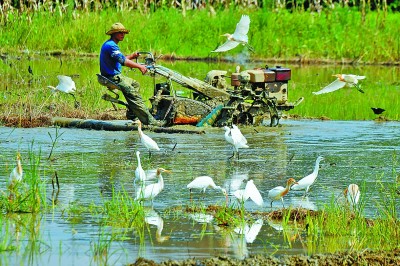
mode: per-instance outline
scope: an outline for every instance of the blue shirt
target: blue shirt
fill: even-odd
[[[125,57],[121,52],[119,46],[111,39],[109,39],[102,45],[100,55],[100,71],[102,75],[107,76],[113,76],[121,73],[121,69],[123,64],[124,66]]]

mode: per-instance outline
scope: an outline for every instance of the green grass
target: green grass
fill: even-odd
[[[41,11],[10,16],[6,27],[0,27],[0,53],[8,52],[15,53],[24,50],[32,53],[58,51],[66,53],[98,53],[102,42],[108,37],[104,34],[113,22],[120,21],[132,32],[125,37],[130,51],[142,50],[185,57],[197,57],[204,58],[238,54],[244,48],[237,48],[221,55],[209,53],[225,40],[220,35],[226,32],[232,33],[242,14],[249,14],[251,18],[249,36],[250,44],[256,49],[253,58],[271,58],[290,59],[300,57],[304,60],[326,59],[331,60],[353,60],[357,62],[398,62],[400,58],[400,37],[399,32],[400,16],[396,13],[388,13],[384,17],[381,12],[368,12],[363,23],[362,13],[353,9],[336,7],[335,9],[324,9],[320,14],[308,12],[290,12],[283,10],[276,12],[258,9],[254,10],[220,10],[214,15],[206,10],[188,10],[185,14],[175,9],[166,9],[148,14],[137,11],[115,11],[108,9],[96,12],[52,13]]]

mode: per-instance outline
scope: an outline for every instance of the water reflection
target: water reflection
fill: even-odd
[[[249,179],[249,171],[241,172],[236,169],[229,179],[228,177],[224,183],[224,186],[228,192],[230,194],[242,188],[244,188],[245,184],[244,180],[245,181]]]
[[[203,213],[190,213],[188,216],[193,220],[199,223],[211,223],[213,220],[214,218],[215,217],[209,214]]]
[[[302,208],[312,210],[316,210],[318,209],[315,203],[315,201],[310,200],[308,196],[303,197],[305,196],[300,197],[296,196],[292,196],[294,197],[291,197],[291,206],[295,208]]]
[[[243,223],[238,227],[237,226],[234,230],[234,232],[240,235],[244,235],[246,240],[246,243],[253,243],[260,231],[263,225],[263,220],[261,219],[259,219],[257,220],[249,226],[247,222]]]
[[[146,208],[144,209],[145,215],[145,221],[146,223],[151,225],[155,225],[157,228],[155,235],[157,242],[162,243],[168,240],[169,240],[170,236],[162,236],[163,226],[164,228],[164,221],[158,213],[152,208]]]
[[[75,201],[76,200],[75,195],[75,185],[73,184],[62,184],[62,188],[61,186],[60,189],[53,189],[51,194],[52,196],[52,201],[54,205],[58,205],[62,207],[63,208],[67,208],[69,204]]]

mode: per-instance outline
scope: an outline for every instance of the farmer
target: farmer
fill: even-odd
[[[163,126],[163,121],[157,121],[151,114],[145,104],[139,92],[139,88],[140,86],[138,82],[128,77],[124,76],[121,72],[122,66],[139,69],[144,75],[147,71],[146,66],[137,63],[132,60],[137,58],[140,54],[136,52],[126,56],[122,54],[118,45],[119,42],[124,40],[124,36],[130,32],[120,23],[114,23],[106,33],[111,38],[102,45],[100,55],[100,70],[102,75],[116,83],[123,94],[128,104],[128,108],[126,114],[127,118],[134,120],[136,117],[144,124],[148,125]]]

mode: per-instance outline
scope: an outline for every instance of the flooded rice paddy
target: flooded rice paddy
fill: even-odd
[[[111,132],[61,128],[57,134],[62,134],[54,148],[51,161],[46,160],[52,148],[51,136],[55,137],[56,128],[13,129],[0,127],[0,173],[1,177],[0,186],[3,192],[9,174],[14,165],[17,151],[21,152],[23,166],[26,171],[29,167],[29,153],[42,157],[39,173],[46,183],[46,197],[49,202],[56,196],[56,204],[51,211],[35,215],[20,213],[5,215],[2,226],[15,233],[12,243],[23,248],[0,252],[0,265],[79,265],[100,264],[94,253],[95,244],[111,238],[111,228],[98,226],[98,217],[85,213],[78,215],[69,215],[70,206],[88,206],[93,203],[101,205],[104,200],[111,198],[113,191],[125,191],[134,198],[134,171],[137,165],[136,151],[140,150],[142,166],[146,172],[161,167],[171,170],[171,174],[163,173],[165,188],[153,201],[145,203],[145,221],[147,226],[142,235],[134,230],[110,241],[106,265],[133,263],[139,256],[159,262],[170,259],[202,258],[221,255],[240,259],[257,254],[309,254],[334,250],[345,250],[351,248],[350,241],[337,240],[329,241],[330,246],[315,246],[304,234],[304,239],[292,238],[290,230],[283,230],[282,224],[256,218],[241,228],[228,228],[218,225],[212,217],[203,213],[189,214],[173,210],[191,205],[186,185],[197,176],[208,175],[214,178],[215,183],[228,191],[230,204],[237,202],[231,193],[244,186],[243,180],[254,180],[264,199],[264,207],[259,207],[249,200],[245,204],[246,211],[269,211],[283,208],[281,201],[274,201],[271,209],[267,194],[270,189],[276,186],[283,186],[289,177],[299,179],[313,170],[317,156],[322,155],[326,158],[321,164],[319,175],[307,198],[302,198],[304,192],[291,191],[284,199],[285,207],[299,207],[317,210],[333,200],[340,204],[344,189],[352,182],[360,185],[364,216],[372,218],[378,216],[380,193],[378,182],[385,187],[393,184],[399,171],[400,122],[347,121],[281,120],[281,127],[246,127],[241,129],[248,141],[249,149],[241,149],[239,160],[229,158],[232,154],[232,148],[224,139],[224,130],[217,128],[206,129],[206,134],[170,134],[146,132],[159,143],[161,150],[152,154],[150,159],[146,150],[141,146],[136,132]],[[226,202],[223,193],[209,188],[204,198],[197,190],[193,194],[194,205],[222,205]],[[51,179],[56,171],[61,186],[58,195],[52,195]],[[33,233],[38,241],[27,241]],[[395,205],[399,207],[399,197]]]
[[[137,132],[115,132],[62,128],[18,128],[0,127],[0,194],[6,193],[6,182],[14,166],[17,152],[21,153],[23,167],[26,174],[37,165],[36,170],[46,186],[45,198],[51,209],[36,214],[22,213],[5,213],[0,216],[0,265],[123,265],[134,262],[139,256],[159,262],[169,259],[204,258],[221,255],[241,259],[253,255],[311,254],[355,249],[350,239],[325,238],[322,246],[306,235],[283,227],[282,223],[259,218],[250,219],[247,224],[234,228],[218,225],[215,218],[203,212],[191,214],[180,211],[188,206],[225,205],[225,196],[219,191],[208,189],[205,196],[194,190],[192,203],[186,185],[198,176],[208,175],[214,178],[215,183],[228,190],[230,206],[237,204],[232,192],[245,186],[245,180],[253,180],[264,198],[264,206],[260,207],[248,200],[244,206],[250,212],[266,212],[282,209],[282,203],[275,200],[271,209],[267,194],[271,188],[284,185],[289,177],[299,179],[312,172],[317,156],[324,155],[317,181],[312,187],[308,197],[303,198],[303,192],[291,191],[284,199],[285,207],[319,210],[330,203],[343,204],[343,190],[352,182],[360,185],[363,216],[370,218],[380,217],[382,209],[382,187],[394,186],[399,171],[400,122],[372,122],[376,117],[370,110],[371,106],[383,107],[392,118],[399,117],[397,99],[372,97],[371,103],[360,100],[357,92],[343,92],[343,102],[333,97],[310,98],[311,92],[319,89],[332,79],[332,74],[343,72],[366,75],[371,82],[364,82],[363,87],[370,92],[380,89],[387,91],[398,91],[398,68],[331,66],[292,67],[289,96],[290,102],[304,96],[306,101],[296,108],[309,108],[318,104],[327,107],[321,110],[320,116],[354,112],[369,112],[368,121],[281,120],[281,127],[243,127],[242,131],[248,140],[249,148],[241,150],[239,160],[229,158],[232,154],[232,147],[224,140],[224,130],[220,128],[206,128],[206,134],[170,134],[145,132],[157,141],[161,149],[149,156],[138,140]],[[25,59],[0,62],[0,78],[5,81],[0,83],[0,97],[6,101],[13,98],[26,99],[18,93],[30,89],[33,95],[45,99],[38,112],[45,112],[51,98],[46,85],[55,85],[59,74],[74,76],[79,98],[89,94],[90,103],[82,101],[82,106],[97,108],[103,107],[100,98],[104,88],[97,83],[95,75],[98,71],[97,59],[65,59],[49,57],[45,60]],[[151,174],[160,166],[173,172],[164,174],[165,189],[151,202],[145,202],[145,229],[141,231],[129,230],[115,226],[100,226],[101,215],[89,210],[91,205],[102,206],[116,194],[125,191],[133,199],[136,193],[133,181],[137,162],[136,153],[140,150],[142,167]],[[165,65],[189,76],[202,79],[210,69],[234,70],[236,64],[171,62]],[[128,73],[140,82],[143,88],[148,88],[149,77],[138,75],[137,71]],[[53,103],[68,106],[67,97],[60,95]],[[56,172],[61,189],[57,194],[52,185]],[[144,98],[152,96],[152,89],[144,89]],[[101,254],[97,253],[102,244],[106,251]],[[28,66],[33,69],[34,76],[28,73]],[[400,206],[398,196],[394,207]],[[356,111],[347,108],[361,106]],[[305,87],[310,95],[303,95]],[[40,162],[29,160],[40,157]],[[251,63],[248,68],[260,65]]]

